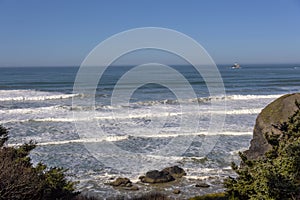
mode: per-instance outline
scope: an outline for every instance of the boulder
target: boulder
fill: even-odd
[[[119,189],[125,190],[136,191],[140,189],[135,185],[133,185],[129,178],[122,178],[120,177],[115,180],[109,183],[108,184],[115,187]]]
[[[256,122],[253,133],[253,138],[251,142],[249,150],[244,152],[248,159],[255,159],[263,156],[271,147],[268,143],[265,137],[265,134],[280,134],[281,132],[277,130],[274,126],[279,124],[288,120],[288,119],[297,109],[295,102],[297,99],[300,103],[300,93],[291,94],[285,95],[277,99],[264,108],[258,116]]]
[[[110,182],[109,185],[117,187],[131,187],[132,185],[132,181],[131,183],[130,179],[126,178],[122,178],[120,177],[118,178],[114,181]]]
[[[155,170],[147,172],[145,176],[143,176],[139,177],[140,180],[145,183],[164,183],[169,182],[175,180],[173,176],[168,172],[166,171],[162,171]]]
[[[168,167],[162,170],[163,171],[167,172],[173,176],[175,178],[181,178],[181,177],[186,175],[186,172],[184,171],[185,170],[177,166],[171,166],[173,167]]]
[[[199,183],[194,186],[196,187],[206,188],[210,187],[210,185],[206,183]]]

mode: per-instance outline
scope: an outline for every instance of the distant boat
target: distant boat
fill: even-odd
[[[233,69],[239,69],[240,67],[241,66],[237,63],[233,63],[235,64],[230,67]]]

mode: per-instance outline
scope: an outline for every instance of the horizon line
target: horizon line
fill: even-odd
[[[54,67],[70,67],[77,68],[81,66],[79,65],[13,65],[1,66],[0,64],[0,68],[24,68],[22,67],[26,68],[33,67],[31,68],[45,67],[49,67],[47,68]],[[265,62],[261,63],[238,63],[243,66],[248,65],[300,65],[300,62],[288,62],[276,63],[268,62]],[[125,64],[123,65],[109,65],[112,67],[131,67],[134,65],[138,65],[136,64]],[[216,63],[217,66],[225,66],[223,65],[229,66],[233,65],[233,63]],[[168,64],[166,65],[181,66],[188,66],[188,64],[179,64],[171,63],[173,64]],[[105,67],[103,66],[97,65],[99,66],[90,66],[93,67]]]

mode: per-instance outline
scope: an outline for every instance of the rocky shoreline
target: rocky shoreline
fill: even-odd
[[[118,197],[129,197],[127,198],[137,197],[143,194],[151,192],[158,192],[172,199],[188,199],[192,197],[212,193],[224,192],[223,180],[230,174],[232,174],[232,170],[228,169],[228,175],[209,176],[204,178],[198,177],[189,177],[187,172],[182,168],[178,166],[173,166],[159,170],[154,170],[146,172],[145,175],[140,176],[138,181],[133,181],[125,177],[115,177],[106,184],[113,188],[115,190],[120,192]],[[270,148],[267,142],[265,133],[270,134],[277,134],[275,126],[287,120],[290,115],[296,110],[295,101],[300,99],[300,94],[288,94],[290,95],[285,95],[277,99],[263,109],[261,113],[257,117],[250,148],[244,154],[250,159],[255,159],[263,155]],[[111,198],[116,199],[116,196]]]
[[[159,170],[154,170],[146,172],[144,175],[140,176],[138,180],[131,180],[126,177],[112,177],[104,184],[114,190],[116,194],[112,194],[108,197],[106,199],[131,198],[138,197],[142,194],[153,193],[159,193],[168,197],[172,199],[188,199],[194,196],[212,193],[217,192],[223,192],[224,188],[222,183],[224,178],[227,176],[216,176],[194,177],[190,177],[186,171],[182,168],[178,166],[173,166]],[[93,197],[93,195],[97,196],[98,195],[89,192]]]
[[[180,162],[174,166],[151,170],[142,175],[136,180],[128,174],[122,178],[119,174],[113,174],[113,177],[104,175],[108,180],[101,179],[97,174],[96,181],[87,178],[87,187],[75,188],[76,183],[66,179],[63,168],[51,168],[47,169],[47,165],[39,164],[34,167],[28,155],[37,146],[33,143],[25,144],[18,147],[4,146],[8,138],[8,130],[0,125],[0,145],[1,155],[6,162],[3,162],[2,179],[5,184],[5,199],[24,199],[14,195],[23,193],[24,188],[14,187],[12,193],[10,183],[16,181],[17,184],[27,184],[30,190],[25,194],[29,195],[25,199],[37,199],[32,197],[43,194],[62,199],[78,200],[115,199],[129,200],[156,199],[164,200],[169,199],[192,199],[196,200],[211,199],[245,199],[300,199],[299,185],[300,159],[300,94],[291,94],[280,97],[264,108],[257,118],[250,147],[246,154],[239,153],[243,165],[232,164],[232,168],[212,166],[220,173],[212,173],[201,166],[201,162],[196,163],[200,170],[196,174],[184,163]],[[10,168],[19,164],[20,170]],[[200,160],[209,163],[209,157]],[[43,185],[40,189],[36,191],[37,185]],[[27,172],[32,173],[25,176],[21,176]],[[80,196],[76,190],[82,191]],[[21,179],[12,178],[20,176]],[[155,195],[160,197],[155,199]]]

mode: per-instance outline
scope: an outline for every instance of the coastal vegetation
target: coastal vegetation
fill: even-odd
[[[279,130],[280,134],[269,133],[265,133],[265,137],[271,146],[270,150],[265,153],[264,156],[253,160],[249,159],[242,152],[240,155],[243,164],[239,167],[233,163],[232,167],[239,176],[236,178],[230,177],[225,180],[224,184],[228,198],[232,200],[237,199],[241,199],[245,200],[250,199],[265,199],[269,200],[300,199],[300,189],[299,191],[300,183],[300,104],[296,101],[297,110],[287,121],[280,124],[273,124],[274,127]]]
[[[208,194],[201,196],[194,197],[189,200],[226,200],[228,199],[225,193],[214,193],[212,194]]]
[[[8,199],[29,200],[27,199],[44,200],[62,199],[66,200],[73,199],[80,193],[75,191],[75,182],[68,181],[65,174],[66,170],[62,168],[55,167],[49,168],[46,165],[39,163],[34,167],[29,156],[30,151],[34,149],[37,146],[32,142],[16,147],[9,147],[5,145],[8,139],[8,130],[2,126],[0,126],[0,199],[4,200]]]

